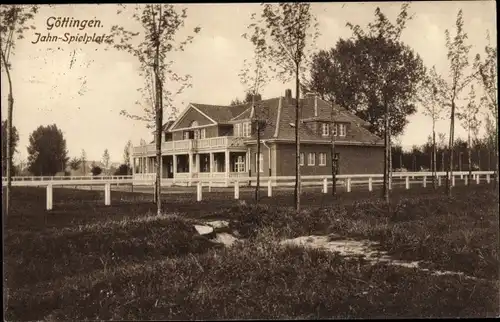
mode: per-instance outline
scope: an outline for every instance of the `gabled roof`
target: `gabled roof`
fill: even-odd
[[[218,123],[226,123],[236,116],[240,114],[246,110],[249,106],[247,104],[232,106],[209,105],[207,104],[191,103],[191,105],[207,115]]]
[[[174,122],[173,120],[169,120],[171,121],[167,121],[163,126],[163,131],[167,131],[169,128]]]

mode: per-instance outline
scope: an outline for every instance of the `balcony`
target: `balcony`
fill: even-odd
[[[222,137],[216,137],[201,139],[185,140],[162,142],[162,154],[168,154],[196,152],[208,152],[212,150],[216,150],[243,147],[245,138],[239,137],[226,136]],[[151,156],[155,155],[156,148],[156,144],[148,144],[148,145],[133,147],[133,156]]]

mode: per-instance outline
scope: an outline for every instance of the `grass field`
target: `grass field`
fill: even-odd
[[[289,191],[275,191],[272,198],[263,197],[259,206],[252,203],[252,191],[242,191],[240,195],[245,203],[233,199],[233,191],[221,189],[204,193],[204,201],[197,203],[193,190],[185,194],[164,194],[166,215],[155,216],[150,194],[112,191],[112,206],[103,206],[103,192],[66,189],[54,189],[54,211],[45,212],[45,190],[36,188],[14,188],[12,210],[4,226],[6,320],[89,320],[106,319],[135,320],[190,319],[235,319],[441,317],[491,317],[499,315],[499,239],[498,192],[489,184],[467,186],[456,187],[452,198],[445,197],[442,190],[435,192],[429,187],[394,191],[390,210],[379,199],[379,191],[340,192],[336,198],[319,193],[319,189],[307,189],[303,196],[303,211],[298,215],[292,210],[293,194]],[[468,275],[436,275],[421,270],[382,263],[373,265],[364,258],[347,258],[337,254],[294,246],[281,247],[278,241],[288,238],[332,233],[355,239],[367,239],[378,242],[381,248],[395,258],[420,261],[431,270],[448,270]],[[192,225],[214,218],[229,220],[231,230],[237,230],[244,241],[229,248],[198,234]]]

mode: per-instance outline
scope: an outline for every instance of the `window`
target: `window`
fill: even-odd
[[[259,160],[259,172],[263,172],[263,165],[264,161],[263,159],[263,155],[264,154],[260,153]],[[255,167],[257,170],[257,153],[255,153]]]
[[[339,136],[346,136],[346,125],[344,124],[339,124]]]
[[[327,123],[323,123],[321,124],[322,126],[322,136],[327,137],[325,136],[329,136],[329,124]]]
[[[332,132],[333,136],[337,136],[338,135],[337,132],[337,124],[335,123],[332,128]]]
[[[190,127],[193,128],[194,127],[198,127],[198,122],[197,121],[193,121],[190,123]]]
[[[205,139],[206,137],[206,129],[204,128],[200,130],[200,137],[201,139]]]
[[[308,166],[314,166],[315,164],[315,153],[308,153]]]
[[[183,134],[183,138],[184,140],[188,140],[189,138],[189,132],[188,131],[184,131]]]
[[[327,156],[326,153],[319,153],[319,165],[322,166],[326,166],[326,160]]]
[[[304,164],[304,160],[305,158],[304,153],[300,153],[300,166],[303,166]]]
[[[245,123],[241,123],[241,129],[242,131],[241,136],[246,137],[250,137],[251,135],[251,123],[249,122],[243,122]]]
[[[237,137],[241,136],[241,133],[240,128],[241,124],[240,123],[236,123],[238,124],[235,124],[235,131],[234,136],[238,136]]]
[[[244,156],[238,156],[235,162],[235,172],[245,172],[245,163]]]
[[[200,130],[195,130],[194,133],[194,139],[200,139]]]

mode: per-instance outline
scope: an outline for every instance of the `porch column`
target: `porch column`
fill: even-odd
[[[191,182],[193,170],[193,164],[192,166],[193,160],[193,156],[192,152],[189,152],[188,157],[188,165],[189,169],[188,176],[188,186],[191,186]]]
[[[176,177],[177,169],[177,155],[174,154],[173,157],[173,175],[174,179]]]
[[[128,150],[129,156],[129,160],[128,160],[130,165],[134,168],[135,164],[134,159],[135,161],[135,157],[133,155],[133,147],[132,144],[129,148],[129,152]],[[131,170],[132,175],[134,174],[134,170],[132,169],[132,172]],[[128,172],[127,175],[129,174]]]
[[[211,151],[209,154],[209,158],[210,158],[209,160],[210,176],[213,177],[214,167],[214,155]]]
[[[200,171],[200,156],[198,152],[196,155],[195,153],[195,172],[199,173]]]
[[[225,169],[226,183],[226,187],[227,185],[228,187],[229,183],[230,163],[230,154],[229,150],[226,150],[225,153]]]
[[[136,158],[134,156],[132,159],[132,164],[131,162],[132,166],[132,175],[136,174],[135,173],[136,162]]]

